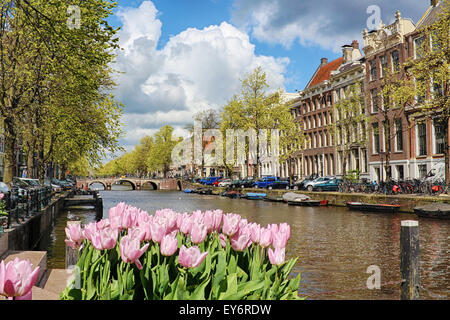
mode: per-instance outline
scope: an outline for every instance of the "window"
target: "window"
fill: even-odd
[[[378,93],[377,89],[372,89],[371,92],[372,111],[372,113],[377,113],[378,111]]]
[[[373,132],[373,153],[378,154],[380,151],[380,143],[379,128],[378,123],[374,123],[372,126]]]
[[[432,85],[431,90],[434,98],[443,96],[443,88],[442,83],[438,82],[440,81],[435,81],[433,78],[432,83]]]
[[[420,180],[421,178],[425,178],[427,174],[427,168],[425,164],[423,165],[418,165],[419,176]]]
[[[368,165],[367,150],[365,149],[362,150],[363,162],[363,172],[367,172],[368,170]]]
[[[435,148],[434,153],[437,154],[444,154],[445,150],[445,140],[444,125],[435,120],[434,121],[435,141]]]
[[[403,180],[404,178],[404,166],[402,165],[396,165],[397,177],[398,180]]]
[[[375,169],[376,179],[377,181],[381,181],[381,176],[380,172],[381,172],[379,167],[376,167]]]
[[[384,55],[380,57],[380,77],[383,77],[385,71],[387,67],[387,59],[385,55]]]
[[[399,62],[400,64],[399,58],[399,54],[398,50],[394,50],[391,55],[392,61],[392,70],[393,72],[397,72],[399,69]]]
[[[403,135],[402,124],[402,120],[400,119],[396,119],[395,122],[395,138],[396,142],[395,147],[396,145],[396,151],[402,151],[403,149]]]
[[[427,137],[426,132],[426,124],[424,123],[419,123],[418,125],[417,123],[417,127],[418,147],[418,155],[421,156],[426,155],[427,153],[427,148],[426,141]]]
[[[369,62],[370,68],[370,80],[372,81],[377,79],[376,61],[376,60],[377,59],[373,59],[373,60]]]
[[[414,58],[416,59],[420,59],[423,55],[423,50],[424,50],[423,46],[424,40],[424,36],[414,39]]]
[[[418,92],[418,96],[417,94],[415,98],[417,104],[418,103],[423,103],[425,100],[425,95],[424,91],[426,90],[426,85],[424,80],[420,78],[418,79],[414,78],[414,83],[416,92]]]

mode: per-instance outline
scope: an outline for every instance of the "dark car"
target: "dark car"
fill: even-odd
[[[241,180],[240,180],[239,184],[240,182],[240,187],[243,188],[252,188],[255,181],[253,178],[254,177],[246,177],[245,179]]]
[[[325,191],[338,191],[339,185],[339,184],[344,180],[335,178],[333,179],[327,180],[327,181],[313,186],[313,191],[320,191],[318,192]]]
[[[273,182],[271,186],[270,184],[268,187],[269,190],[274,189],[282,189],[289,190],[290,188],[289,180],[280,180]]]

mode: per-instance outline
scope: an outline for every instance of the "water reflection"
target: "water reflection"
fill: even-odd
[[[220,208],[225,212],[239,213],[250,221],[254,221],[262,225],[285,222],[291,224],[291,238],[287,250],[287,257],[300,257],[293,271],[302,273],[300,294],[311,295],[311,299],[400,299],[400,285],[390,285],[378,290],[370,290],[365,287],[367,279],[370,275],[365,272],[370,265],[378,265],[381,270],[381,283],[400,280],[399,238],[401,221],[406,219],[419,220],[420,234],[420,250],[421,284],[431,292],[421,291],[422,299],[441,299],[447,297],[450,284],[450,269],[449,240],[450,222],[419,218],[410,214],[376,214],[349,211],[345,208],[333,207],[303,207],[291,206],[281,203],[235,199],[213,196],[164,191],[133,191],[113,190],[100,192],[104,202],[104,217],[108,217],[108,209],[121,201],[125,201],[130,204],[152,213],[157,209],[171,208],[179,212],[190,212],[198,209],[203,210]],[[49,257],[49,265],[63,267],[64,230],[65,222],[63,216],[55,228],[52,253]],[[79,213],[81,218],[85,222],[93,221],[95,213]]]

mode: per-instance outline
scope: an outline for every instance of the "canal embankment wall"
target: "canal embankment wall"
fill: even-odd
[[[243,193],[249,192],[266,193],[268,197],[274,197],[281,196],[287,192],[291,192],[308,195],[312,200],[328,200],[328,205],[333,206],[346,206],[346,202],[361,202],[373,204],[387,203],[388,204],[399,204],[400,206],[399,212],[412,213],[414,212],[414,207],[433,202],[439,202],[450,203],[450,195],[442,194],[438,196],[430,196],[413,194],[389,195],[373,193],[352,193],[330,192],[323,191],[321,192],[312,192],[301,190],[271,190],[255,188],[244,188],[239,190]],[[212,188],[214,195],[219,195],[227,189],[223,187],[217,187],[205,186],[200,184],[187,182],[183,181],[183,189],[188,188],[194,189],[207,187]]]
[[[51,232],[57,218],[64,207],[64,198],[72,196],[73,191],[68,191],[53,197],[48,205],[22,223],[13,225],[9,229],[5,229],[0,235],[0,257],[4,255],[7,251],[19,251],[32,250],[37,247],[42,238],[48,233]]]

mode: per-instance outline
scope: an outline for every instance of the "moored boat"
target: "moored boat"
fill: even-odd
[[[440,219],[450,219],[450,204],[446,203],[433,203],[429,204],[420,206],[414,208],[414,213],[421,217],[433,218]]]
[[[400,205],[398,204],[373,204],[357,202],[346,202],[347,207],[351,210],[365,211],[374,212],[387,212],[392,213],[396,212],[400,209]]]
[[[310,200],[310,197],[306,195],[292,192],[288,192],[284,194],[283,195],[282,197],[285,202],[293,201],[297,201]]]
[[[292,201],[288,201],[289,206],[290,205],[303,206],[327,206],[328,204],[328,200],[296,200]]]
[[[267,197],[267,195],[264,199],[264,201],[275,202],[284,202],[284,200],[281,196],[271,197]]]
[[[195,191],[196,190],[190,189],[184,189],[184,193],[194,193]]]
[[[231,190],[232,191],[227,191],[222,194],[224,196],[231,198],[238,198],[242,197],[242,195],[239,191]]]
[[[245,198],[251,200],[262,200],[267,196],[266,193],[246,193]]]

